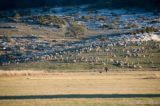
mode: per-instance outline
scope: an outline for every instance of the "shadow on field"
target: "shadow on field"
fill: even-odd
[[[32,95],[16,96],[0,96],[0,100],[8,100],[12,99],[14,100],[29,99],[61,99],[66,98],[70,99],[69,98],[73,99],[76,98],[74,99],[79,98],[77,99],[82,98],[137,98],[141,97],[144,98],[142,97],[147,98],[145,97],[149,98],[152,97],[150,98],[155,97],[160,97],[160,94],[66,94],[64,95]]]

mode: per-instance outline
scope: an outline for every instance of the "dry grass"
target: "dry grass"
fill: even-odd
[[[0,69],[0,77],[9,77],[14,76],[12,77],[17,76],[28,76],[39,75],[43,75],[46,73],[43,71],[29,71],[25,70],[21,71],[1,71]]]
[[[54,99],[41,100],[37,99],[38,100],[22,100],[18,101],[20,100],[13,101],[15,100],[6,101],[8,100],[2,101],[0,101],[0,105],[3,106],[136,106],[134,105],[143,106],[158,106],[160,103],[160,98],[152,98],[154,99],[146,98],[129,99],[125,98],[121,99],[114,99],[110,98],[112,99],[56,99],[52,100]]]
[[[106,73],[91,72],[93,73],[86,72],[72,73],[52,73],[38,72],[26,71],[25,73],[30,73],[30,75],[21,75],[12,77],[4,75],[4,72],[1,72],[0,83],[0,96],[7,96],[15,95],[13,96],[20,95],[18,96],[25,95],[54,95],[61,94],[59,95],[70,94],[107,94],[105,95],[112,94],[148,94],[160,94],[160,72],[158,71],[130,71],[132,72],[126,71],[125,72],[119,71],[120,72],[115,71]],[[145,105],[149,105],[147,104],[153,105],[160,104],[160,97],[154,98],[127,98],[123,97],[125,98],[96,98],[92,99],[88,98],[84,99],[83,98],[67,99],[64,98],[60,99],[61,98],[53,99],[44,99],[16,100],[0,100],[0,106],[37,106],[41,105],[48,106],[84,106],[95,106],[100,105],[98,106],[114,105],[112,104],[119,105],[134,105],[138,104]],[[16,74],[20,73],[24,73],[25,72],[19,72],[13,71],[15,72],[6,72],[9,73],[16,73]]]
[[[160,72],[158,71],[153,72],[148,71],[134,72],[113,72],[103,73],[101,74],[97,72],[88,73],[90,72],[82,73],[54,73],[34,72],[30,71],[18,72],[12,71],[14,72],[6,72],[6,76],[4,72],[1,72],[0,85],[0,95],[39,95],[54,94],[106,94],[151,94],[149,93],[154,94],[160,93]],[[15,76],[17,77],[4,77],[7,76],[11,76]],[[3,77],[1,76],[4,75]]]

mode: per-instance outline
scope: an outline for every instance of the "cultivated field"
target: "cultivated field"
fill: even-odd
[[[95,106],[118,105],[160,105],[160,72],[158,71],[112,71],[105,73],[106,72],[101,73],[95,72],[63,73],[56,73],[35,72],[29,71],[19,72],[13,71],[11,72],[1,72],[0,77],[0,106],[39,106],[39,104],[42,106],[71,106]]]

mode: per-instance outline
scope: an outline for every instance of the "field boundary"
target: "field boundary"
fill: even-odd
[[[0,96],[0,100],[10,100],[10,99],[14,100],[12,99],[16,100],[31,99],[61,99],[68,98],[70,99],[75,98],[73,99],[78,98],[78,99],[83,98],[147,98],[160,97],[160,94],[68,94],[64,95],[31,95],[15,96]]]

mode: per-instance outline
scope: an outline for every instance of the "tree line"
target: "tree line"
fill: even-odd
[[[112,8],[126,8],[135,7],[148,9],[152,10],[152,9],[156,10],[154,9],[160,10],[160,0],[1,0],[0,3],[0,10],[7,10],[14,9],[25,8],[40,7],[61,6],[73,6],[85,4],[93,4],[93,7],[96,8],[107,8],[105,7]]]

